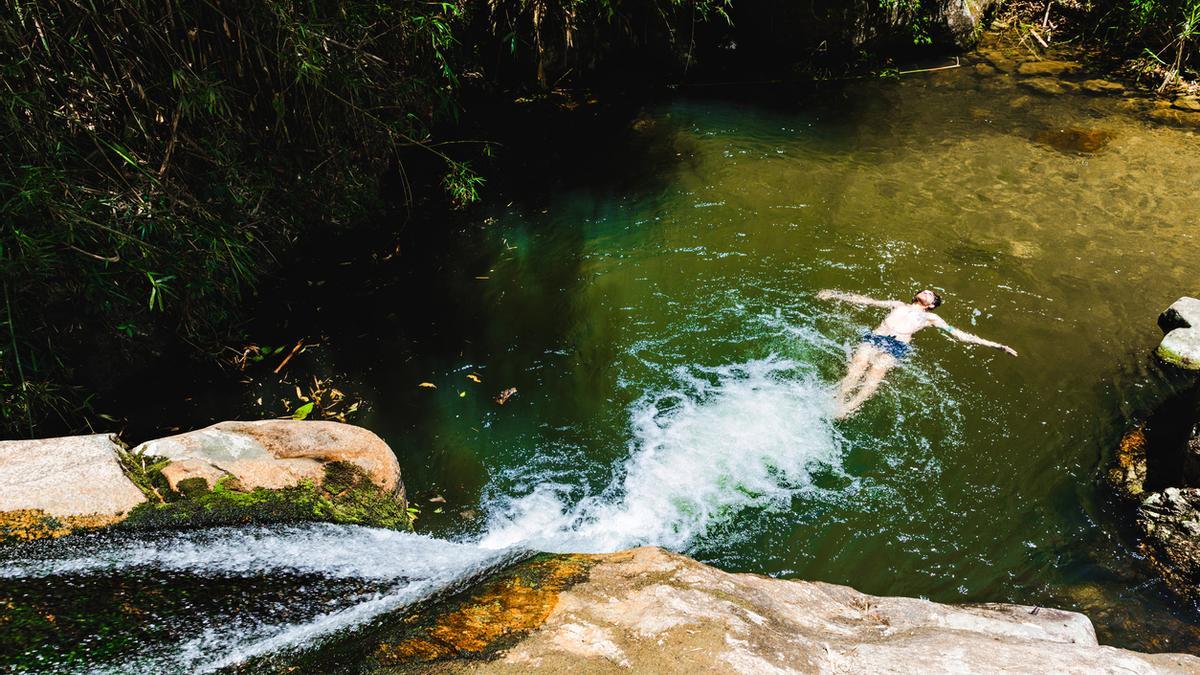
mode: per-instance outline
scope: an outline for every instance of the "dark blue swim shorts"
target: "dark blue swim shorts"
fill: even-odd
[[[899,340],[892,336],[886,335],[882,335],[872,332],[867,332],[862,336],[862,341],[888,353],[898,359],[902,359],[910,355],[912,351],[912,346]]]

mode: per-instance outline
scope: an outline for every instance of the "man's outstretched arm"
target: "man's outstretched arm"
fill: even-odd
[[[867,306],[873,306],[891,309],[897,306],[905,304],[899,301],[893,301],[877,300],[863,295],[847,293],[826,289],[821,291],[816,294],[817,299],[826,300],[837,300]]]
[[[988,340],[951,326],[943,320],[939,320],[935,325],[956,339],[963,342],[971,344],[975,344],[1000,350],[1015,357],[1019,354],[1012,348],[1002,344]]]

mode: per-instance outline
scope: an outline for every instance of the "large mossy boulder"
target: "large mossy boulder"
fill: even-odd
[[[1200,371],[1200,299],[1185,296],[1179,299],[1160,315],[1158,322],[1160,327],[1166,334],[1156,350],[1156,354],[1163,362],[1185,370]]]
[[[235,479],[243,489],[282,489],[296,486],[304,482],[320,483],[324,480],[326,464],[340,462],[356,466],[382,490],[404,498],[399,464],[391,448],[375,434],[364,428],[328,421],[265,420],[261,421],[226,421],[202,429],[143,443],[133,449],[133,455],[160,458],[168,461],[160,470],[172,490],[179,491],[186,482],[201,482],[211,490],[220,480]]]
[[[149,441],[127,452],[113,436],[104,434],[28,441],[0,441],[0,542],[62,536],[77,530],[114,526],[138,528],[175,528],[254,523],[317,521],[357,524],[399,529],[411,527],[414,516],[408,507],[396,457],[388,445],[371,431],[350,425],[319,421],[270,420],[254,422],[224,422],[201,430]]]
[[[117,522],[146,499],[143,493],[123,472],[119,459],[122,449],[114,436],[107,434],[0,442],[0,541],[32,539],[64,535],[79,527],[98,527]]]

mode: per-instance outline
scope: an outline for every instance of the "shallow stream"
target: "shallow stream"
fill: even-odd
[[[499,205],[460,243],[432,284],[446,298],[435,316],[414,316],[387,281],[363,285],[378,313],[342,331],[341,369],[355,373],[373,408],[360,422],[396,447],[407,485],[421,507],[420,536],[331,526],[215,531],[133,541],[100,540],[0,562],[0,599],[71,618],[126,612],[125,622],[78,619],[69,634],[93,636],[84,642],[27,637],[8,641],[0,668],[188,670],[232,666],[242,658],[308,646],[516,557],[523,550],[610,551],[642,544],[664,545],[725,569],[848,584],[868,593],[920,596],[943,602],[1014,602],[1055,606],[1089,613],[1103,643],[1146,650],[1200,652],[1195,609],[1172,602],[1131,546],[1099,483],[1104,462],[1127,425],[1173,389],[1148,354],[1160,335],[1153,318],[1177,296],[1197,292],[1200,133],[1148,118],[1154,103],[1116,93],[1039,94],[1023,76],[975,66],[984,56],[971,55],[960,68],[813,88],[749,86],[719,90],[691,89],[645,110],[608,158],[625,179],[549,196],[536,208]],[[831,422],[831,391],[860,335],[882,319],[879,311],[815,300],[822,287],[904,300],[925,286],[943,293],[942,316],[951,324],[1017,348],[1018,359],[925,332],[915,338],[916,351],[855,418]],[[395,349],[403,324],[429,322],[419,359]],[[165,598],[160,603],[131,600],[118,591]],[[492,399],[510,386],[518,392],[502,407]]]

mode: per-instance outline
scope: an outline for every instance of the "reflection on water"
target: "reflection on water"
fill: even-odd
[[[1079,609],[1092,616],[1103,642],[1142,649],[1200,652],[1193,609],[1175,605],[1126,542],[1096,483],[1098,467],[1128,422],[1171,389],[1147,355],[1158,336],[1154,316],[1179,295],[1197,290],[1195,176],[1200,174],[1200,134],[1146,120],[1154,104],[1119,94],[1094,95],[1074,83],[1053,96],[1022,86],[1009,57],[995,57],[996,68],[964,68],[808,90],[746,88],[704,98],[680,97],[646,111],[603,163],[656,180],[633,192],[598,185],[550,196],[539,208],[503,207],[463,241],[431,280],[429,294],[448,299],[427,316],[405,314],[414,301],[382,278],[360,285],[381,313],[329,325],[343,371],[359,374],[374,405],[364,421],[398,450],[409,490],[423,505],[422,527],[464,546],[410,555],[397,568],[462,557],[487,562],[504,545],[601,551],[645,543],[670,546],[727,569],[850,584],[868,593],[922,596],[945,602],[1006,601]],[[860,334],[880,320],[880,312],[815,301],[821,287],[903,299],[924,286],[937,288],[947,301],[938,312],[952,324],[1016,347],[1019,359],[921,333],[913,356],[853,420],[831,424],[829,394]],[[322,544],[305,534],[282,538],[280,558],[294,560],[288,540],[318,550],[363,552],[365,562],[327,562],[389,598],[388,545],[356,535]],[[221,565],[167,552],[148,554],[147,569],[192,570]],[[84,573],[63,568],[46,577],[27,569],[0,586]],[[301,628],[286,626],[250,641],[264,649]],[[345,609],[345,603],[302,619],[304,627]],[[491,399],[509,386],[520,392],[501,408]],[[325,562],[295,573],[325,575]]]

